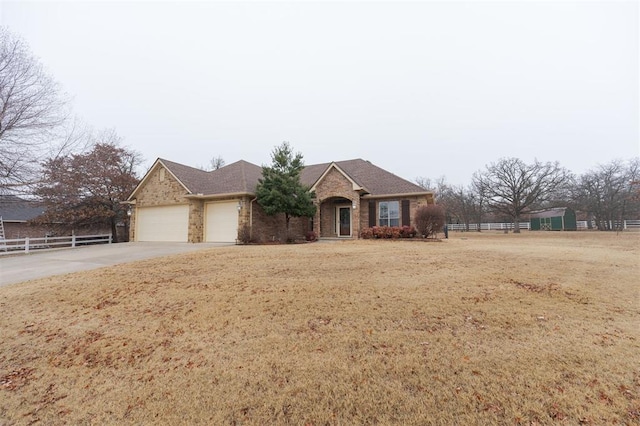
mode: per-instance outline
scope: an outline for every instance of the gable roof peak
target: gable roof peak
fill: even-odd
[[[303,171],[302,182],[310,186],[315,185],[327,172],[330,167],[334,165],[346,176],[359,187],[363,190],[374,196],[381,195],[392,195],[406,193],[428,193],[424,189],[413,183],[390,172],[377,166],[370,161],[359,158],[346,160],[309,166]]]

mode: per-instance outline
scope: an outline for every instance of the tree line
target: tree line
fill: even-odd
[[[468,231],[470,223],[479,223],[489,220],[514,222],[514,232],[519,232],[519,224],[528,212],[555,207],[569,207],[584,214],[589,227],[594,223],[598,230],[614,230],[616,223],[626,219],[640,219],[640,157],[628,160],[614,160],[598,166],[580,175],[573,174],[558,163],[536,161],[528,164],[517,158],[503,158],[474,173],[471,183],[466,186],[449,185],[443,176],[435,181],[420,176],[415,181],[422,187],[435,192],[437,202],[445,208],[449,222],[463,223]]]
[[[46,212],[40,219],[44,224],[60,223],[67,230],[85,226],[109,226],[117,239],[116,227],[121,224],[128,228],[127,206],[122,204],[138,183],[137,168],[142,161],[141,154],[122,146],[122,140],[114,130],[95,131],[72,116],[69,99],[57,82],[51,77],[23,40],[0,26],[0,194],[26,194],[37,197],[43,202]],[[499,219],[512,221],[519,233],[518,224],[526,212],[536,209],[558,206],[569,206],[581,211],[601,229],[611,229],[611,224],[619,220],[640,217],[640,162],[637,158],[627,161],[615,160],[576,177],[557,163],[536,162],[527,164],[516,158],[504,158],[475,173],[469,186],[449,185],[443,177],[433,182],[427,178],[417,178],[419,185],[436,193],[438,203],[445,208],[450,220],[466,224],[482,222],[489,214]],[[303,165],[301,154],[293,154],[290,146],[284,144],[272,153],[273,166],[263,168],[263,179],[258,187],[259,196],[270,213],[281,212],[288,218],[303,213],[308,214],[308,203],[292,202],[276,195],[273,181],[289,194],[294,188],[299,200],[307,201],[297,184],[297,178]],[[222,157],[214,157],[204,169],[215,170],[225,165]]]

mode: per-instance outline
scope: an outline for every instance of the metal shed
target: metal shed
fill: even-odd
[[[576,214],[573,210],[567,207],[561,207],[530,213],[530,230],[536,230],[573,231],[577,230]]]

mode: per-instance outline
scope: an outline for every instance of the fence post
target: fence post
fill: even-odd
[[[76,237],[74,233],[72,236],[72,248],[75,248],[76,244]]]
[[[112,239],[113,235],[111,234],[109,234],[109,239],[108,243],[111,244],[112,244]]]
[[[26,237],[25,240],[25,253],[29,253],[29,237]]]

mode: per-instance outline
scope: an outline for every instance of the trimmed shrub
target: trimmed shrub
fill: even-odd
[[[416,236],[417,232],[414,226],[406,226],[406,225],[402,227],[402,229],[401,234],[402,238],[413,238]]]
[[[398,227],[389,227],[390,234],[391,234],[390,238],[395,239],[397,239],[401,237],[402,233],[402,228]]]
[[[366,239],[376,238],[377,239],[389,239],[408,238],[412,238],[416,236],[417,232],[414,226],[409,226],[398,227],[380,226],[373,226],[375,227],[365,228],[361,231],[360,236],[361,238]]]
[[[426,205],[418,208],[415,214],[415,222],[418,233],[426,238],[428,238],[433,235],[434,236],[442,229],[445,223],[445,213],[443,208],[437,205]]]
[[[363,239],[370,239],[374,237],[374,235],[373,228],[372,228],[368,227],[370,228],[365,228],[361,231],[360,236]]]

